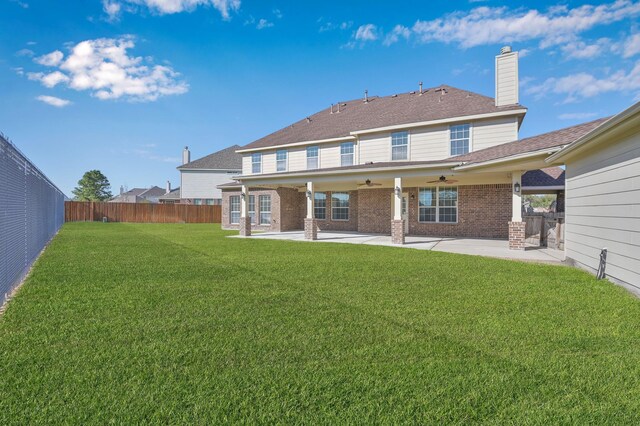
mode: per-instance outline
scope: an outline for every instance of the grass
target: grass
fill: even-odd
[[[640,301],[618,287],[571,268],[376,246],[226,239],[230,233],[210,225],[155,225],[74,223],[65,225],[0,320],[0,424],[67,423],[96,424],[168,423],[211,424],[231,422],[256,423],[391,423],[638,424],[640,420]]]

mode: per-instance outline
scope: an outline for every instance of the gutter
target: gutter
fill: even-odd
[[[354,131],[350,132],[351,135],[357,135],[402,129],[428,126],[433,125],[463,121],[473,120],[506,116],[526,114],[527,110],[525,107],[521,109],[509,110],[492,113],[453,117],[449,118],[404,124]]]
[[[281,148],[292,147],[309,145],[326,143],[348,141],[352,141],[356,140],[356,136],[345,136],[341,137],[307,141],[297,142],[279,145],[273,145],[265,147],[254,148],[248,149],[242,149],[234,151],[237,153],[243,153],[261,151],[278,149]]]
[[[382,172],[400,170],[408,170],[431,169],[443,168],[459,166],[463,164],[462,162],[442,162],[444,163],[430,164],[425,164],[402,166],[373,167],[369,168],[361,168],[342,170],[337,170],[323,171],[319,169],[316,171],[304,171],[288,173],[261,175],[258,174],[254,175],[234,176],[233,179],[238,180],[256,180],[282,177],[287,178],[292,177],[315,176],[321,176],[345,174],[352,174],[378,172]]]
[[[454,170],[465,170],[498,164],[505,163],[516,160],[525,159],[542,155],[549,155],[554,153],[561,149],[559,146],[554,148],[549,148],[541,150],[523,153],[491,160],[476,163],[464,164],[460,166],[454,168]]]

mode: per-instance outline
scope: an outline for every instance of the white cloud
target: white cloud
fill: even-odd
[[[557,117],[562,120],[582,120],[592,118],[598,115],[597,113],[591,112],[581,112],[577,113],[567,113],[561,114]]]
[[[71,104],[72,103],[68,100],[52,96],[42,95],[35,98],[40,101],[55,107],[61,108]]]
[[[320,18],[316,21],[320,24],[319,32],[324,32],[331,31],[339,29],[340,30],[345,30],[351,28],[353,25],[353,21],[344,21],[338,24],[331,22],[323,22],[323,18]]]
[[[531,53],[531,49],[529,49],[523,48],[523,49],[518,50],[519,58],[523,58],[530,55]]]
[[[43,55],[34,59],[35,62],[39,64],[51,67],[59,65],[65,55],[59,50],[56,50],[48,54]]]
[[[229,20],[231,17],[231,13],[239,11],[241,0],[103,0],[103,9],[110,19],[115,19],[122,10],[122,5],[134,6],[125,10],[135,11],[137,7],[145,7],[154,12],[160,14],[174,14],[193,10],[199,6],[211,6],[219,12],[224,20]]]
[[[369,41],[374,41],[378,39],[377,29],[376,25],[372,24],[366,24],[360,26],[356,31],[355,36],[355,40],[364,42]]]
[[[397,42],[401,37],[408,40],[411,35],[410,29],[404,26],[400,25],[396,25],[392,31],[386,35],[383,44],[387,46]]]
[[[109,20],[113,21],[118,19],[122,8],[122,6],[120,2],[116,0],[103,0],[103,10],[107,15]]]
[[[534,9],[510,11],[507,7],[478,7],[466,13],[456,12],[431,21],[417,21],[413,27],[413,33],[423,42],[438,41],[448,43],[455,43],[465,48],[481,45],[503,43],[528,40],[539,40],[542,48],[573,40],[581,33],[599,25],[608,24],[640,15],[640,4],[627,0],[618,0],[612,3],[596,5],[585,5],[570,9],[565,6],[552,7],[544,13]]]
[[[18,56],[25,56],[30,57],[34,55],[35,53],[32,51],[34,50],[26,49],[27,48],[19,50],[15,53],[17,57]]]
[[[542,83],[537,85],[532,85],[525,89],[525,93],[533,95],[537,99],[553,95],[559,95],[564,97],[563,103],[575,102],[581,99],[590,98],[604,93],[613,92],[636,92],[640,91],[640,62],[639,60],[629,72],[621,70],[609,75],[599,78],[591,74],[584,72],[569,75],[559,78],[549,78]]]
[[[70,80],[68,76],[59,71],[55,71],[50,73],[36,73],[30,72],[26,74],[30,80],[40,81],[45,87],[52,88],[61,83],[65,83]]]
[[[636,33],[627,38],[624,43],[623,48],[623,57],[628,58],[634,56],[640,52],[640,33]]]
[[[260,19],[255,27],[259,30],[266,28],[269,28],[274,26],[274,24],[265,19]]]
[[[569,42],[561,46],[560,50],[565,54],[567,58],[578,59],[592,59],[613,48],[613,44],[611,40],[607,38],[601,38],[592,44],[588,44],[583,41],[577,41]]]
[[[283,16],[283,15],[279,8],[278,10],[277,7],[275,10],[274,8],[272,12],[277,19],[281,19]]]
[[[136,46],[130,36],[117,39],[110,39],[106,38],[83,41],[72,47],[70,52],[64,60],[60,59],[57,70],[51,73],[28,73],[28,79],[40,81],[45,87],[53,87],[62,83],[66,84],[69,88],[80,91],[88,90],[96,97],[103,100],[121,98],[132,101],[153,101],[162,96],[181,94],[188,91],[188,85],[184,82],[179,80],[179,74],[167,65],[153,65],[148,58],[129,56],[126,51]]]

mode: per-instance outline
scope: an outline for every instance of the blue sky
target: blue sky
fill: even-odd
[[[183,146],[190,146],[193,159],[234,144],[245,144],[339,101],[361,97],[366,88],[371,96],[416,90],[420,80],[429,88],[444,83],[493,97],[494,89],[494,57],[507,42],[520,52],[520,102],[530,108],[519,136],[524,137],[612,114],[637,101],[640,90],[640,1],[591,2],[403,1],[392,2],[350,1],[305,2],[269,0],[85,0],[68,6],[46,0],[0,0],[0,128],[68,195],[85,170],[99,168],[109,177],[114,193],[120,185],[137,186],[162,185],[168,179],[179,184],[177,167]]]

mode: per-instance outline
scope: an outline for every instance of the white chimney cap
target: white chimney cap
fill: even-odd
[[[507,54],[512,52],[512,50],[511,46],[507,46],[509,45],[502,47],[500,51],[501,54]]]

